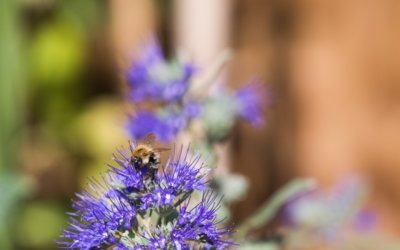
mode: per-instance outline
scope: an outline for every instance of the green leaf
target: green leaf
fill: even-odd
[[[170,224],[174,222],[179,216],[179,213],[177,209],[173,208],[171,212],[165,216],[165,224],[169,225]]]

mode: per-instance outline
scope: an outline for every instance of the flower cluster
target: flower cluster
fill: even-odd
[[[176,136],[182,130],[187,127],[188,123],[192,118],[197,116],[200,112],[200,106],[196,103],[191,102],[186,104],[182,107],[174,107],[174,109],[171,107],[165,109],[160,112],[153,112],[146,110],[141,110],[136,113],[128,122],[128,130],[134,139],[141,139],[150,134],[154,134],[160,141],[167,142],[171,142]]]
[[[142,139],[145,135],[152,133],[156,135],[158,139],[164,142],[170,142],[183,130],[189,127],[192,120],[198,118],[202,123],[204,128],[211,136],[214,141],[225,137],[229,132],[237,118],[241,118],[255,125],[262,123],[263,107],[263,100],[266,96],[262,88],[253,83],[246,86],[236,92],[228,91],[222,88],[214,93],[207,95],[191,92],[191,84],[199,72],[194,65],[178,57],[172,60],[168,61],[163,57],[161,48],[157,42],[153,40],[143,48],[142,53],[132,64],[127,73],[127,80],[130,85],[130,98],[136,106],[142,102],[151,102],[156,103],[156,108],[151,110],[140,109],[130,119],[128,123],[128,130],[134,139]],[[207,92],[203,88],[196,91]]]
[[[240,89],[236,92],[233,92],[222,89],[214,94],[207,98],[203,104],[203,112],[201,118],[202,123],[207,133],[208,140],[212,142],[217,142],[222,140],[228,136],[238,118],[240,118],[254,125],[260,125],[263,120],[263,103],[264,89],[258,83],[252,83]]]
[[[152,151],[146,152],[152,156],[146,159],[130,155],[124,150],[119,150],[118,155],[114,156],[115,165],[109,165],[110,169],[100,180],[91,179],[87,190],[77,195],[78,200],[73,202],[73,207],[76,211],[70,214],[70,227],[63,232],[62,239],[58,243],[60,247],[68,249],[116,249],[120,250],[143,249],[224,249],[233,244],[232,240],[226,239],[230,232],[228,228],[222,227],[216,217],[221,201],[218,196],[207,190],[207,174],[199,156],[190,156],[188,147],[185,151],[182,146],[164,166],[159,163],[158,155]],[[130,152],[145,149],[151,150],[151,147],[130,143]],[[200,197],[196,205],[190,198],[196,194]]]
[[[130,96],[134,102],[146,100],[172,102],[180,100],[189,87],[189,80],[195,72],[195,68],[192,64],[184,62],[181,58],[178,57],[168,62],[163,55],[159,44],[153,39],[143,50],[141,56],[132,64],[127,73],[127,80],[134,90]]]
[[[318,245],[325,244],[338,246],[338,249],[354,249],[346,244],[351,244],[351,239],[355,239],[364,234],[368,234],[376,229],[376,214],[364,205],[366,193],[365,186],[358,179],[350,178],[342,181],[329,190],[322,190],[318,189],[304,195],[288,203],[286,210],[287,220],[286,238],[289,245],[297,246],[294,249],[312,248],[311,245],[316,244]],[[300,234],[302,239],[298,241]],[[298,246],[302,243],[302,247]],[[353,248],[358,250],[358,247]]]
[[[263,101],[262,96],[268,95],[264,91],[264,89],[255,82],[250,84],[240,89],[236,92],[234,100],[236,101],[236,107],[237,107],[236,111],[237,115],[244,119],[252,124],[257,125],[262,123],[263,119],[262,120],[263,106]]]

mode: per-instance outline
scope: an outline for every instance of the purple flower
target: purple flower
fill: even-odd
[[[141,111],[137,113],[136,112],[135,116],[130,118],[128,125],[128,129],[130,133],[134,139],[141,139],[148,135],[148,134],[153,133],[157,136],[158,139],[163,140],[169,140],[172,135],[171,135],[169,130],[161,120],[161,119],[154,114],[150,112],[145,111]]]
[[[318,189],[312,191],[301,196],[287,204],[286,215],[288,226],[292,232],[300,231],[306,229],[314,238],[325,241],[330,244],[335,244],[344,240],[350,234],[360,235],[373,232],[376,226],[377,220],[376,214],[371,210],[364,207],[366,191],[364,184],[359,179],[352,177],[347,177],[328,190]]]
[[[140,140],[149,134],[154,134],[157,138],[159,140],[163,142],[170,142],[176,137],[178,133],[186,127],[188,121],[187,121],[186,117],[181,114],[173,113],[158,115],[148,111],[140,111],[134,116],[130,118],[128,125],[128,130],[134,139]]]
[[[216,249],[223,249],[233,244],[232,240],[225,240],[227,235],[231,234],[230,230],[224,227],[215,227],[223,221],[217,221],[217,212],[220,207],[221,199],[211,192],[204,192],[201,200],[197,205],[192,208],[189,208],[187,203],[179,208],[179,217],[176,222],[175,226],[171,233],[172,237],[176,239],[188,239],[198,243],[206,249],[217,246],[220,246]]]
[[[192,101],[188,101],[190,102],[185,103],[183,107],[183,111],[182,111],[185,116],[190,119],[198,117],[200,114],[201,116],[202,109],[202,105],[198,102]]]
[[[127,79],[132,87],[131,98],[134,102],[148,100],[172,102],[181,99],[188,89],[189,81],[195,71],[195,67],[191,64],[183,62],[177,59],[169,61],[166,61],[163,56],[161,48],[157,41],[154,38],[148,45],[144,47],[142,53],[137,60],[133,62],[127,73]]]
[[[166,189],[173,190],[175,196],[179,195],[185,192],[190,192],[194,190],[203,190],[206,186],[206,182],[207,172],[205,172],[205,164],[200,162],[201,159],[200,156],[195,156],[189,159],[189,148],[187,148],[186,152],[183,157],[183,159],[179,159],[183,152],[183,148],[181,146],[179,153],[179,157],[166,165],[163,171],[159,177],[160,183],[162,187]]]
[[[202,197],[199,203],[190,209],[188,203],[186,203],[179,208],[179,212],[177,218],[170,223],[167,227],[156,228],[151,231],[146,231],[146,237],[150,243],[146,245],[150,249],[183,249],[187,250],[192,249],[227,249],[234,244],[232,240],[226,240],[226,237],[232,233],[229,229],[222,226],[218,227],[222,222],[217,220],[217,210],[219,209],[221,201],[216,195],[211,192],[205,192]]]
[[[89,190],[85,190],[82,194],[76,194],[80,200],[74,202],[72,207],[78,211],[70,213],[70,224],[68,229],[64,230],[64,234],[60,237],[63,239],[57,243],[63,248],[72,249],[99,249],[105,246],[114,244],[117,240],[117,232],[131,227],[137,223],[136,218],[136,209],[118,195],[112,191],[107,191],[108,187],[103,186],[97,181],[93,180],[89,186]]]
[[[367,232],[376,229],[378,219],[377,216],[376,211],[375,211],[368,209],[361,209],[355,216],[354,221],[354,225],[355,229],[361,232]]]
[[[139,161],[122,149],[114,156],[115,166],[109,164],[110,170],[101,180],[91,179],[88,190],[76,195],[80,199],[73,203],[73,207],[76,211],[70,214],[70,224],[58,243],[60,247],[68,249],[181,249],[206,248],[223,249],[234,243],[226,239],[230,232],[228,228],[220,226],[221,222],[216,219],[216,214],[222,201],[214,194],[205,190],[200,201],[196,204],[190,203],[191,194],[196,190],[201,192],[206,188],[207,178],[207,171],[203,170],[204,165],[199,156],[191,156],[188,149],[181,147],[178,151],[174,151],[173,156],[162,167],[160,163],[145,164]],[[131,142],[129,150],[135,152],[137,145]],[[156,221],[151,222],[155,217]]]
[[[265,93],[265,89],[255,83],[252,83],[245,86],[238,90],[235,96],[237,107],[238,113],[240,117],[254,125],[260,125],[263,121],[263,113],[265,100],[263,99],[269,97]]]

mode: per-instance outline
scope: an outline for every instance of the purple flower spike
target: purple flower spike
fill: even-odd
[[[377,225],[378,217],[375,211],[366,209],[362,209],[355,217],[354,222],[354,227],[358,230],[362,232],[367,232],[376,229]]]
[[[157,229],[152,232],[147,232],[150,243],[146,246],[150,249],[179,249],[183,250],[198,249],[228,249],[234,244],[232,240],[226,240],[226,237],[233,233],[228,228],[222,227],[217,227],[222,221],[217,221],[217,210],[219,209],[221,201],[213,192],[205,192],[202,197],[200,202],[190,209],[188,203],[186,203],[180,207],[178,218],[169,224],[170,230],[161,229]]]
[[[130,95],[132,100],[136,102],[147,100],[173,102],[181,99],[188,89],[190,79],[193,75],[195,71],[195,67],[191,64],[183,62],[177,59],[169,61],[166,60],[163,55],[160,46],[154,38],[151,42],[144,47],[141,54],[137,60],[133,62],[127,73],[127,79],[133,90]]]
[[[205,163],[201,162],[200,156],[195,156],[189,157],[189,152],[190,148],[188,147],[184,153],[183,151],[183,147],[181,147],[177,157],[170,162],[166,164],[162,172],[158,178],[163,189],[168,190],[175,196],[177,196],[186,193],[190,193],[194,190],[204,190],[206,186],[207,182],[206,178],[208,173],[205,169],[206,169]]]
[[[269,97],[268,96],[264,88],[258,84],[254,83],[251,83],[237,91],[235,97],[236,99],[238,112],[240,117],[254,125],[260,125],[263,121],[263,115],[265,99]]]
[[[220,247],[216,249],[225,249],[234,243],[230,240],[225,240],[226,236],[232,233],[229,229],[223,227],[219,228],[215,226],[223,222],[217,220],[217,212],[220,207],[221,199],[211,192],[205,192],[201,200],[197,205],[190,209],[188,207],[188,203],[182,206],[179,211],[180,216],[177,221],[174,229],[172,233],[176,238],[187,239],[191,239],[195,242],[201,242],[201,244],[205,249],[209,249],[216,245]]]
[[[134,117],[130,118],[128,125],[128,130],[134,139],[140,140],[149,134],[154,134],[160,140],[165,141],[169,141],[173,135],[168,127],[161,119],[154,114],[150,112],[144,111],[139,111]]]
[[[202,109],[201,103],[193,101],[188,101],[190,102],[185,103],[183,108],[183,112],[188,119],[199,117],[197,116],[201,115]]]
[[[134,117],[130,118],[128,125],[128,130],[134,139],[138,140],[142,139],[149,134],[154,134],[157,138],[159,140],[166,143],[171,142],[177,135],[181,131],[186,127],[187,123],[186,117],[180,114],[176,113],[165,114],[161,116],[159,116],[151,112],[145,111],[139,111]]]
[[[116,194],[106,190],[111,187],[104,186],[95,180],[92,180],[88,190],[86,190],[81,194],[76,194],[80,200],[74,202],[72,207],[78,211],[73,213],[69,213],[71,222],[68,229],[66,229],[61,237],[63,239],[58,242],[61,248],[72,249],[100,249],[107,245],[112,245],[118,237],[117,232],[133,225],[137,223],[136,218],[136,209],[130,205],[127,201],[121,198]]]
[[[214,194],[205,190],[207,182],[207,171],[203,170],[204,165],[199,156],[190,156],[189,148],[180,147],[179,152],[174,150],[173,157],[169,159],[165,165],[161,165],[158,160],[148,163],[139,160],[125,150],[119,150],[118,154],[114,155],[115,166],[109,165],[109,171],[101,180],[91,179],[88,189],[77,195],[79,199],[73,203],[73,207],[76,211],[70,214],[70,223],[58,242],[60,248],[69,249],[84,249],[88,250],[101,249],[127,250],[146,249],[225,249],[234,243],[227,238],[231,232],[228,228],[220,226],[221,222],[216,219],[221,200]],[[201,200],[196,203],[190,201],[191,194],[196,190],[203,193]],[[130,143],[130,151],[134,152],[141,148],[138,144]]]

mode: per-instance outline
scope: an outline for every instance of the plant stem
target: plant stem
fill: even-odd
[[[235,238],[239,240],[243,240],[246,235],[252,230],[259,228],[264,225],[265,225],[271,221],[282,206],[288,201],[296,197],[300,194],[307,192],[315,188],[317,183],[312,179],[295,179],[289,183],[279,190],[256,211],[256,213],[247,218],[245,221],[238,226],[237,231]]]

